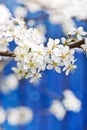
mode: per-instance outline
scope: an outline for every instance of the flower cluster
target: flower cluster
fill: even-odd
[[[27,124],[31,122],[33,118],[33,112],[30,108],[22,106],[21,106],[14,108],[10,108],[7,112],[7,119],[9,124],[14,125],[23,125]]]
[[[22,33],[24,29],[25,31],[26,25],[25,27],[25,23],[23,19],[17,18],[12,17],[12,16],[8,8],[4,5],[0,4],[0,51],[4,51],[8,49],[9,49],[9,43],[14,40],[16,42],[17,39],[19,39],[19,35],[22,35],[20,33],[22,29]]]
[[[67,75],[76,68],[76,65],[74,65],[75,60],[74,55],[74,49],[70,49],[69,46],[65,46],[62,44],[60,44],[60,40],[58,39],[54,40],[50,38],[47,44],[47,46],[44,46],[41,42],[42,37],[41,36],[38,40],[38,32],[34,36],[34,32],[35,34],[37,30],[35,29],[28,29],[24,36],[25,37],[21,39],[24,40],[17,43],[17,45],[18,45],[14,51],[15,55],[16,55],[15,59],[17,62],[17,68],[15,67],[11,68],[17,73],[19,79],[23,78],[21,77],[30,78],[30,82],[36,81],[42,76],[41,73],[43,71],[46,69],[53,69],[57,72],[60,73],[63,66],[63,71],[66,71],[66,75]],[[31,34],[33,35],[30,35]]]
[[[86,33],[81,26],[77,29],[73,29],[73,32],[68,32],[68,37],[66,40],[64,37],[60,39],[62,40],[56,39],[54,40],[50,38],[49,39],[47,43],[47,46],[44,46],[43,42],[44,40],[44,38],[40,33],[38,29],[35,29],[31,28],[24,31],[24,33],[21,32],[19,40],[16,41],[17,46],[14,51],[15,55],[16,55],[15,59],[17,62],[17,67],[13,67],[12,69],[17,75],[19,79],[23,78],[23,77],[27,79],[29,78],[30,80],[30,82],[37,82],[37,79],[40,79],[42,76],[42,72],[47,69],[50,70],[54,69],[57,73],[61,73],[61,71],[65,71],[65,74],[68,75],[69,73],[74,71],[74,68],[75,70],[77,66],[74,64],[76,60],[74,56],[75,50],[70,48],[69,45],[74,42],[76,42],[79,40],[83,39],[86,34]]]
[[[8,39],[7,37],[9,36],[6,36],[10,34],[8,33],[10,32],[6,31],[11,29],[12,30],[11,26],[9,22],[10,18],[12,17],[10,12],[4,5],[0,4],[0,50],[4,51],[8,49],[8,46],[7,48],[9,40]],[[8,25],[9,25],[9,26],[8,27]]]
[[[22,43],[24,42],[22,41],[25,33],[26,33],[26,30],[28,33],[26,24],[24,20],[20,18],[16,18],[12,17],[12,16],[8,8],[7,8],[3,5],[0,4],[0,17],[1,15],[0,20],[0,51],[5,51],[9,50],[9,43],[13,41],[17,44],[19,44],[19,42],[23,42]],[[37,39],[37,42],[44,42],[45,40],[44,34],[39,33],[39,29],[37,32],[35,28],[34,34],[32,30],[32,28],[31,31],[29,31],[28,35],[30,40],[31,37],[31,43],[34,42],[36,42],[36,40]],[[36,38],[35,40],[34,38],[34,35],[38,36]],[[28,40],[27,37],[26,39]],[[3,13],[4,11],[4,15]]]
[[[37,82],[37,79],[40,79],[42,76],[42,72],[46,70],[46,69],[50,70],[52,69],[56,71],[58,73],[62,73],[60,72],[65,71],[65,74],[68,75],[69,73],[74,71],[74,68],[75,70],[77,66],[74,64],[76,60],[74,56],[75,51],[74,48],[70,48],[70,45],[80,40],[85,39],[85,44],[84,44],[78,47],[82,48],[86,53],[87,51],[87,40],[86,36],[87,32],[84,31],[82,27],[76,28],[78,29],[74,28],[69,32],[67,34],[67,38],[62,37],[59,41],[59,39],[55,39],[49,38],[46,46],[45,47],[44,43],[46,39],[43,32],[42,34],[38,28],[28,28],[25,23],[24,20],[17,18],[13,18],[10,13],[11,12],[7,11],[8,13],[8,17],[3,16],[6,21],[7,22],[0,22],[0,46],[1,50],[0,51],[8,51],[9,49],[8,47],[10,42],[13,41],[15,42],[17,46],[16,47],[14,50],[15,60],[17,63],[17,67],[13,67],[12,70],[17,73],[18,79],[24,78],[23,77],[30,80],[30,82]],[[8,10],[7,8],[0,6],[5,9],[3,10]]]

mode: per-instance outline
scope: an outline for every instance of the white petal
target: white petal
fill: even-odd
[[[53,69],[53,65],[49,64],[48,63],[47,68],[48,70]]]

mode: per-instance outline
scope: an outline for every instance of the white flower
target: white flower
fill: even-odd
[[[54,48],[53,51],[56,56],[63,56],[61,57],[65,56],[64,57],[67,55],[65,54],[69,52],[69,47],[68,46],[58,45],[58,48]]]
[[[29,29],[28,30],[27,35],[29,39],[29,41],[32,45],[34,42],[34,46],[36,43],[36,45],[43,44],[45,42],[45,38],[43,34],[42,34],[38,28],[33,28],[35,29],[31,28]]]
[[[43,44],[39,44],[41,45],[35,46],[36,47],[32,49],[37,53],[35,54],[39,56],[37,57],[41,57],[45,56],[46,52],[46,49]]]
[[[29,24],[27,25],[31,27],[35,26],[35,20],[31,19],[32,20],[28,20],[27,24]]]
[[[75,35],[77,39],[77,40],[81,40],[87,33],[87,32],[84,31],[83,27],[78,27],[77,29],[75,28],[74,27],[72,32],[68,32],[68,34],[73,35]]]
[[[71,38],[66,38],[62,37],[61,39],[61,43],[62,42],[64,46],[71,44],[73,41],[74,43],[74,38],[69,37]]]
[[[9,123],[9,124],[14,125],[24,125],[31,122],[33,117],[33,113],[31,109],[23,106],[19,106],[21,107],[14,108],[10,108],[7,112],[7,119]]]
[[[39,31],[40,30],[36,28],[32,29],[34,28],[26,29],[28,28],[18,26],[15,30],[14,32],[15,40],[16,44],[20,46],[21,47],[27,47],[25,46],[30,47],[32,48],[37,45],[42,44],[45,42],[45,36]]]
[[[63,67],[63,71],[67,71],[65,73],[67,76],[69,73],[74,71],[77,67],[78,66],[74,65],[75,60],[74,62],[68,62],[68,60],[65,64],[64,69]]]
[[[52,60],[51,60],[49,64],[48,62],[47,69],[49,70],[54,69],[57,73],[61,73],[61,68],[60,70],[61,62],[60,60],[58,63]]]
[[[25,72],[22,65],[20,65],[22,64],[18,62],[17,65],[17,69],[16,67],[12,67],[12,69],[17,75],[18,79],[21,79],[23,76],[24,78]]]
[[[0,125],[4,123],[6,119],[6,114],[5,110],[1,107],[0,108]]]
[[[2,24],[6,22],[9,18],[11,18],[12,15],[11,14],[9,10],[4,4],[0,4],[0,24]]]
[[[86,58],[87,56],[87,38],[85,38],[85,44],[81,45],[81,47],[86,54]]]
[[[11,74],[6,76],[0,81],[1,83],[1,87],[0,88],[1,92],[5,93],[5,94],[10,92],[16,89],[17,88],[19,83],[16,75],[15,74]],[[14,83],[13,84],[13,82],[14,82]]]
[[[17,6],[14,10],[14,15],[17,17],[25,17],[27,14],[27,9],[26,8],[21,6]]]
[[[22,27],[20,26],[16,26],[14,30],[13,36],[14,38],[14,40],[17,45],[22,47],[26,45],[28,46],[28,43],[24,42],[26,31],[27,31],[26,26]]]
[[[28,48],[15,47],[17,48],[14,50],[15,55],[16,55],[15,59],[16,61],[20,61],[24,60],[29,50]]]
[[[31,84],[32,83],[38,83],[39,79],[43,76],[39,73],[37,72],[35,73],[31,73],[29,76]]]
[[[83,36],[87,34],[84,30],[83,27],[78,27],[77,31],[78,29],[77,33],[78,33]]]
[[[77,99],[77,98],[72,91],[68,90],[65,90],[64,93],[64,98],[62,102],[63,102],[64,106],[66,109],[66,110],[70,111],[79,112],[81,109],[81,103],[79,99]]]
[[[57,47],[60,42],[60,40],[58,39],[52,40],[54,39],[49,38],[49,40],[47,44],[48,49],[52,49]]]
[[[57,100],[53,100],[53,101],[49,109],[51,113],[55,115],[55,117],[59,120],[61,120],[65,117],[66,111],[63,106],[61,102]]]
[[[53,50],[53,54],[54,53],[56,57],[60,57],[63,62],[63,63],[67,61],[67,60],[72,61],[74,60],[74,55],[73,57],[74,53],[74,49],[69,50],[71,49],[67,46],[59,45],[58,44],[58,48],[54,48]]]

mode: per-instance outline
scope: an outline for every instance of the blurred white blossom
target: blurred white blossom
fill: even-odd
[[[71,19],[74,17],[75,17],[80,20],[84,20],[87,19],[87,14],[86,16],[87,8],[87,1],[85,0],[60,0],[62,1],[56,0],[43,0],[45,1],[37,0],[17,0],[19,3],[24,5],[27,9],[28,10],[31,12],[36,12],[40,10],[44,10],[45,12],[49,14],[49,20],[53,23],[61,24],[65,31],[69,31],[72,30],[73,27],[75,27],[75,24],[73,20]],[[82,8],[84,7],[84,9],[82,12]]]
[[[30,27],[35,26],[35,20],[28,20],[28,23],[27,23]]]
[[[63,100],[60,101],[56,99],[55,101],[54,99],[49,109],[50,112],[59,120],[63,120],[67,112],[68,111],[79,112],[81,109],[81,101],[76,97],[72,91],[67,89],[68,90],[66,90],[63,92],[64,96]]]
[[[0,4],[0,24],[1,24],[5,23],[8,19],[12,17],[12,16],[9,10],[4,4]]]
[[[27,14],[27,9],[26,8],[21,6],[17,6],[16,8],[15,6],[14,13],[15,17],[22,17],[22,18],[26,16]]]
[[[0,82],[1,82],[0,89],[1,92],[6,94],[10,92],[15,90],[16,89],[17,89],[19,82],[16,75],[14,74],[9,74],[9,75],[2,77],[1,81]]]
[[[1,107],[0,108],[0,125],[4,123],[6,119],[6,114],[5,110]]]
[[[87,56],[87,38],[85,38],[85,44],[81,45],[81,46],[83,50],[86,54],[86,58]]]
[[[55,115],[55,117],[59,120],[61,120],[65,117],[66,111],[62,105],[60,101],[56,100],[53,100],[52,104],[49,110],[50,110],[51,113]]]
[[[24,125],[31,122],[33,118],[33,113],[31,109],[23,106],[19,106],[21,107],[14,108],[10,108],[7,112],[7,119],[9,124],[14,125]]]
[[[68,90],[65,90],[64,92],[64,96],[63,103],[66,109],[66,110],[70,111],[79,112],[81,109],[81,101],[78,99],[77,98],[72,91]]]

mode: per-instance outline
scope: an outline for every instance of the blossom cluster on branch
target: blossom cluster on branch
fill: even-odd
[[[24,31],[24,37],[22,36],[19,41],[16,41],[17,46],[14,51],[15,55],[15,59],[17,62],[17,68],[14,68],[13,66],[12,70],[17,73],[19,79],[21,79],[23,77],[28,78],[26,79],[30,78],[30,82],[38,81],[36,80],[43,76],[41,75],[42,71],[47,70],[45,69],[52,70],[52,69],[54,70],[58,73],[61,73],[61,71],[65,71],[66,76],[67,75],[71,72],[73,72],[76,67],[75,62],[76,60],[74,56],[75,51],[74,47],[73,49],[68,46],[74,42],[77,42],[78,40],[82,40],[86,34],[82,27],[77,28],[79,29],[74,29],[73,32],[69,32],[68,35],[69,36],[65,39],[63,36],[60,40],[58,39],[52,40],[54,39],[49,38],[49,39],[46,46],[44,46],[43,42],[43,38],[40,34],[37,29],[33,29],[31,28]],[[87,51],[87,47],[84,43],[84,47],[82,44],[81,47],[82,48]]]
[[[4,21],[5,19],[5,22],[0,21],[0,48],[2,48],[0,51],[5,51],[5,53],[0,52],[2,57],[7,55],[7,56],[16,57],[14,58],[17,63],[17,67],[12,67],[12,70],[17,74],[18,78],[19,79],[23,78],[30,79],[30,82],[35,82],[42,77],[42,72],[46,70],[46,69],[51,70],[53,69],[54,70],[59,73],[60,73],[65,70],[65,74],[68,75],[69,73],[74,71],[74,69],[76,69],[75,61],[76,61],[74,54],[75,54],[75,47],[81,48],[83,50],[87,53],[87,40],[86,36],[87,34],[82,27],[77,28],[73,28],[72,31],[68,32],[66,38],[62,37],[61,39],[55,39],[49,38],[45,46],[44,44],[45,40],[46,40],[44,35],[40,31],[38,28],[28,28],[26,24],[23,19],[16,18],[12,17],[9,11],[8,12],[8,17],[4,17],[3,20]],[[9,53],[9,52],[8,48],[11,41],[15,41],[13,42],[17,45],[15,48],[13,53]],[[0,6],[5,10],[9,10],[2,5]],[[81,42],[81,44],[76,44],[80,42],[81,41],[83,41],[83,43]]]

